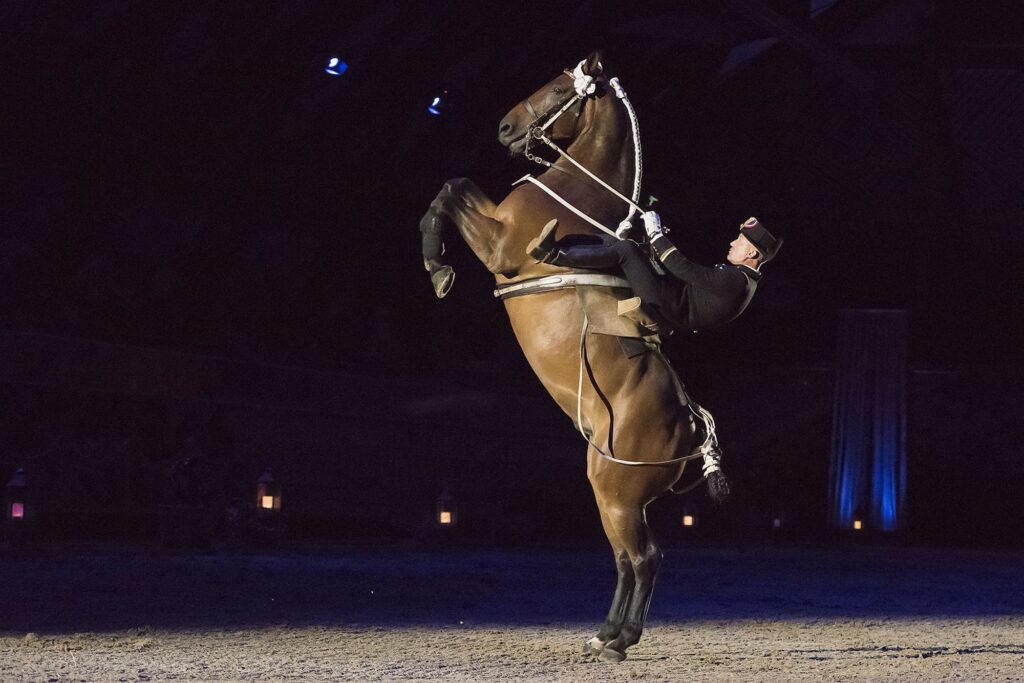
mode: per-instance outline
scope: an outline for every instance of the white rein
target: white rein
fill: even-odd
[[[638,205],[642,178],[642,154],[637,116],[628,98],[617,77],[610,79],[608,83],[625,107],[631,123],[631,132],[634,144],[634,179],[632,193],[632,198],[628,198],[593,173],[552,141],[546,134],[546,130],[566,111],[575,103],[594,94],[596,85],[594,77],[583,73],[584,60],[579,63],[572,72],[565,72],[574,78],[575,96],[571,98],[552,116],[543,125],[531,127],[528,134],[526,157],[540,164],[551,167],[550,163],[529,153],[529,143],[532,138],[542,142],[571,163],[590,178],[629,206],[629,212],[614,232],[573,205],[531,175],[527,175],[513,184],[528,181],[539,187],[557,201],[594,226],[606,233],[621,239],[632,226],[631,220],[637,212],[643,213],[643,209]]]
[[[571,73],[566,71],[574,80],[575,96],[570,98],[558,111],[541,125],[534,124],[528,129],[525,156],[536,163],[551,167],[551,163],[528,152],[530,141],[534,139],[541,141],[597,183],[629,206],[629,212],[619,225],[617,231],[613,231],[591,217],[543,183],[529,174],[514,183],[531,182],[582,219],[611,236],[622,239],[632,226],[631,220],[637,212],[645,213],[638,204],[642,177],[642,156],[638,123],[635,111],[617,78],[610,79],[608,83],[625,107],[630,118],[634,149],[634,178],[632,198],[628,198],[597,176],[554,143],[546,134],[546,130],[575,103],[596,93],[595,77],[582,73],[585,61],[581,61]],[[631,466],[665,466],[700,458],[704,458],[703,475],[694,486],[713,472],[720,469],[718,444],[713,417],[705,409],[690,402],[688,406],[695,416],[704,422],[706,429],[704,442],[695,453],[664,461],[650,462],[625,460],[614,457],[610,438],[607,452],[596,445],[587,434],[583,425],[582,402],[583,382],[586,360],[586,339],[589,323],[585,313],[580,342],[580,362],[577,389],[577,404],[576,427],[600,456],[614,463]],[[527,103],[528,108],[532,113],[532,107]]]

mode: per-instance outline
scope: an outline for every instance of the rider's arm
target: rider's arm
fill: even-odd
[[[656,256],[670,274],[683,281],[697,287],[723,293],[745,285],[744,276],[732,268],[711,268],[693,262],[681,253],[663,233],[655,236],[651,239],[651,245]]]

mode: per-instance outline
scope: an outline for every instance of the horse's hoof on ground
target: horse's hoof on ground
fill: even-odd
[[[455,275],[453,268],[450,266],[443,266],[431,274],[431,279],[437,299],[444,298],[450,289],[453,283]]]
[[[626,658],[626,654],[605,646],[598,656],[600,661],[611,662],[623,662]]]
[[[603,650],[607,641],[603,641],[596,637],[593,637],[584,644],[583,650],[583,654],[598,656]]]

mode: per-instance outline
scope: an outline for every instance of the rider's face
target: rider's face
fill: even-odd
[[[749,259],[755,258],[757,251],[753,244],[744,235],[740,234],[730,243],[730,249],[727,256],[727,261],[732,264],[736,265],[740,265]]]

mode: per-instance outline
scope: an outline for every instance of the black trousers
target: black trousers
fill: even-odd
[[[649,258],[636,243],[630,240],[620,240],[609,235],[595,236],[582,236],[572,235],[556,242],[558,252],[552,263],[559,266],[599,270],[620,270],[645,305],[654,309],[651,313],[679,329],[687,329],[683,314],[686,295],[684,283],[671,276],[663,276],[656,272]]]

